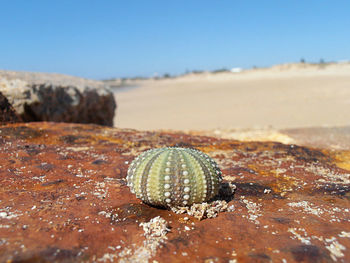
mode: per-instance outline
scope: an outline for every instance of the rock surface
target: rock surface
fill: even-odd
[[[9,100],[23,120],[27,122],[34,121],[75,122],[73,123],[91,123],[112,126],[116,107],[116,103],[112,92],[101,82],[63,75],[55,74],[0,71],[0,90]]]
[[[0,92],[0,124],[3,124],[16,122],[20,122],[20,118],[19,117],[16,113],[14,109],[5,96]]]
[[[189,134],[196,135],[212,136],[214,137],[226,139],[233,139],[243,141],[274,141],[286,144],[294,144],[312,147],[339,150],[343,150],[350,149],[350,126],[342,126],[338,127],[314,127],[304,128],[282,129],[265,128],[257,129],[224,129],[208,131],[190,131]]]
[[[93,125],[46,123],[29,123],[25,124],[10,124],[0,127],[0,201],[0,262],[148,262],[258,262],[350,262],[350,150],[317,149],[271,142],[244,142],[176,133],[141,132],[130,130],[115,129]],[[198,220],[185,214],[179,214],[143,204],[128,189],[125,180],[128,165],[137,154],[152,147],[175,146],[194,147],[210,155],[222,167],[224,182],[232,182],[238,187],[229,202],[230,210],[210,219]]]

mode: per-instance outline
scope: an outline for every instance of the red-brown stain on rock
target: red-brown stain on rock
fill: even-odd
[[[180,133],[144,132],[88,125],[49,123],[8,124],[0,128],[1,143],[0,150],[0,262],[103,262],[132,259],[138,248],[143,247],[145,240],[143,229],[139,224],[159,215],[169,223],[170,231],[163,242],[148,259],[163,262],[234,262],[350,262],[350,152],[311,148],[271,142],[242,142]],[[225,200],[235,207],[234,211],[220,213],[216,218],[199,221],[193,218],[143,204],[131,193],[125,183],[126,172],[129,164],[137,154],[145,150],[165,146],[193,147],[205,152],[216,160],[223,172],[224,182],[233,182],[237,187],[235,195]]]

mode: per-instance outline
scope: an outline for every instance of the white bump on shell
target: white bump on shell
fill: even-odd
[[[187,201],[183,201],[183,204],[186,205],[187,205],[188,202]]]
[[[182,197],[186,200],[188,200],[189,199],[189,195],[185,195]]]
[[[168,165],[166,166],[170,166],[171,164],[172,163],[168,161],[166,164]]]
[[[170,192],[165,192],[164,195],[165,197],[169,197],[170,196]]]
[[[168,197],[165,201],[168,203],[172,202],[171,201]]]
[[[165,184],[164,187],[165,189],[169,189],[170,188],[170,184]]]
[[[189,187],[185,187],[184,190],[184,192],[189,192],[190,190],[190,188]]]
[[[167,172],[170,172],[170,168],[167,168],[166,167],[165,172],[169,173]]]
[[[187,184],[191,181],[188,179],[184,179],[184,183]]]
[[[170,176],[167,175],[163,178],[167,181],[170,180]]]
[[[186,164],[182,164],[181,166],[182,168],[186,168]]]
[[[188,171],[183,171],[183,175],[186,176],[188,175]]]

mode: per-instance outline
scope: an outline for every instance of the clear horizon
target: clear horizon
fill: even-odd
[[[350,7],[350,1],[293,1],[287,2],[275,1],[222,1],[214,3],[210,1],[181,1],[164,3],[163,1],[135,1],[131,3],[120,1],[59,1],[55,2],[39,1],[14,1],[2,2],[0,21],[2,38],[0,42],[0,69],[20,71],[48,72],[66,74],[88,78],[101,79],[142,76],[149,77],[156,73],[176,75],[193,70],[211,70],[238,67],[244,68],[263,67],[291,62],[298,62],[303,58],[306,62],[337,61],[350,58],[350,31],[350,18],[348,14]]]

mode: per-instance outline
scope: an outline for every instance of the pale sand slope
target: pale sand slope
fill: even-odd
[[[227,73],[211,74],[207,73],[192,75],[166,80],[149,80],[141,82],[141,87],[123,92],[116,92],[116,98],[118,105],[115,126],[119,127],[145,130],[162,129],[185,130],[243,129],[248,128],[257,128],[270,126],[277,129],[286,128],[322,126],[341,126],[350,124],[350,64],[333,64],[322,67],[316,65],[300,64],[281,65],[266,69],[251,70],[240,73]]]

